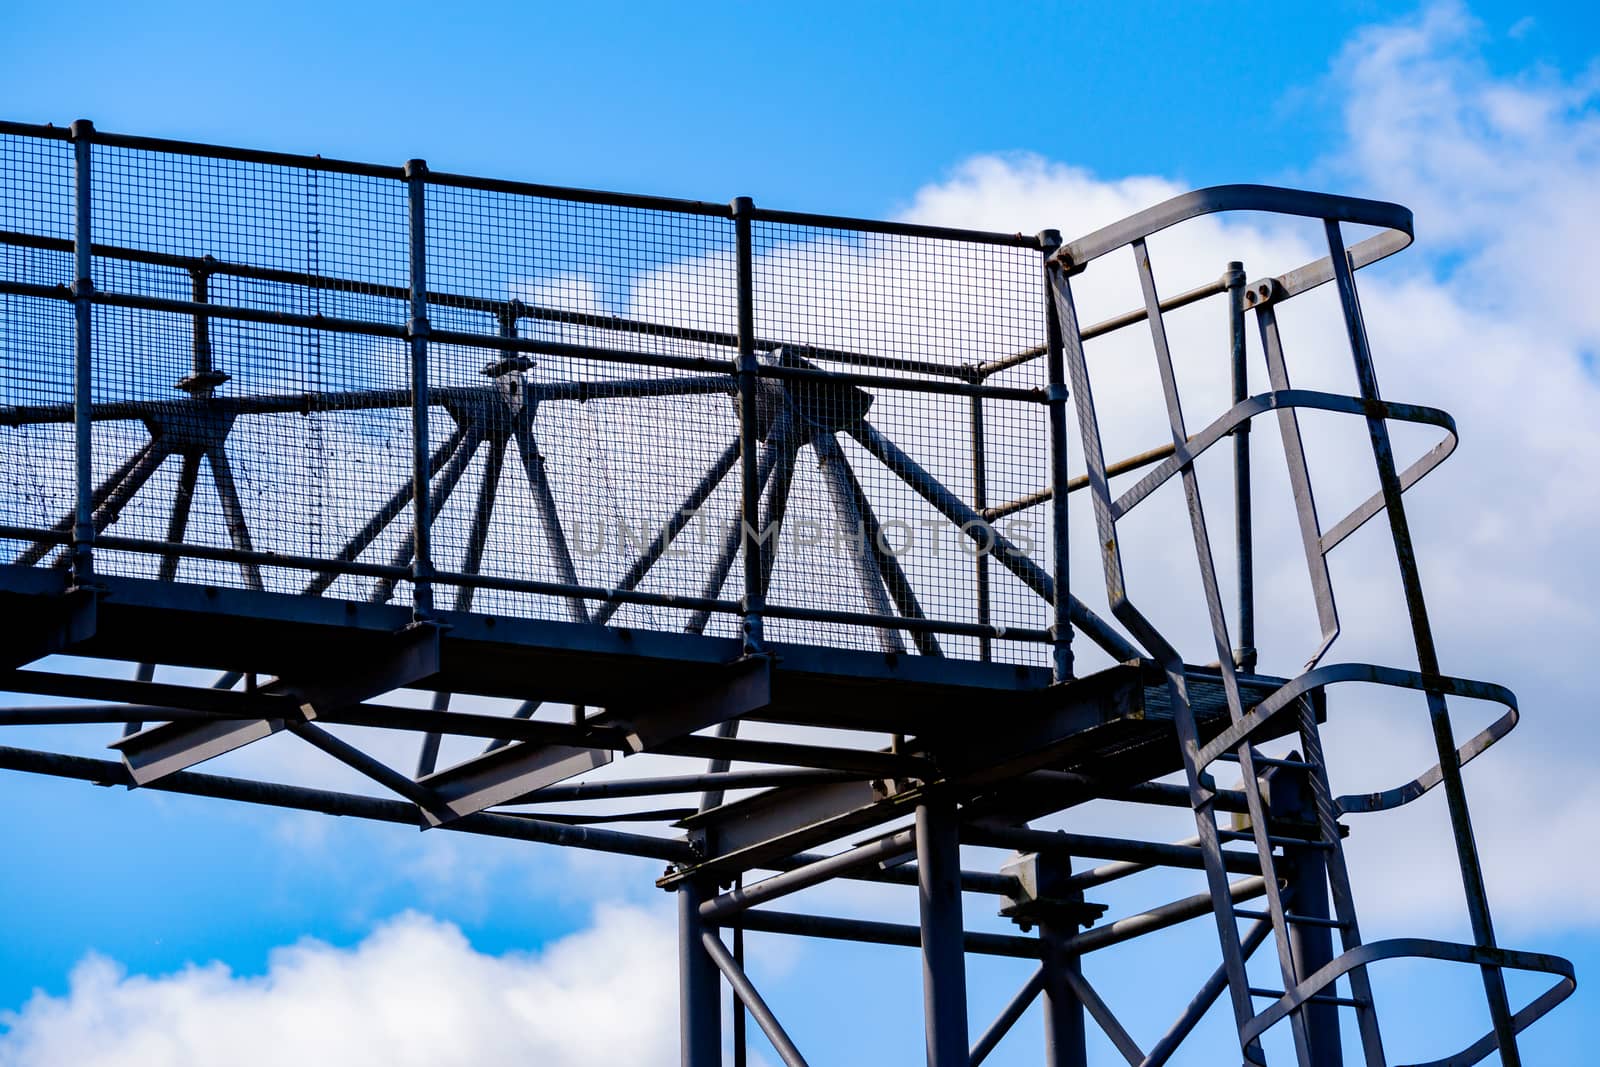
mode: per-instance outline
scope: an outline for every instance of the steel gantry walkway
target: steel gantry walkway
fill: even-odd
[[[110,757],[0,746],[2,768],[618,853],[662,861],[679,917],[683,1064],[745,1063],[748,1018],[787,1065],[808,1062],[745,971],[745,930],[920,948],[929,1065],[983,1063],[1033,1002],[1042,1001],[1049,1064],[1089,1063],[1089,1020],[1127,1063],[1154,1067],[1193,1047],[1204,1015],[1228,1012],[1245,1063],[1387,1064],[1373,973],[1397,957],[1457,962],[1481,974],[1490,1031],[1440,1034],[1437,1064],[1518,1063],[1517,1034],[1573,992],[1570,963],[1497,945],[1460,770],[1517,724],[1516,698],[1502,686],[1445,675],[1421,585],[1403,494],[1450,454],[1456,436],[1447,413],[1380,395],[1354,274],[1411,242],[1411,214],[1393,204],[1258,186],[1222,186],[1181,196],[1078,239],[978,232],[572,189],[103,133],[82,120],[67,128],[0,124],[1,602],[7,637],[0,726],[109,726]],[[1410,804],[1442,786],[1472,940],[1363,939],[1344,840],[1370,814]],[[1413,693],[1435,739],[1436,763],[1393,789],[1340,795],[1323,740],[1349,682]],[[1133,1033],[1095,984],[1097,953],[1210,915],[1218,956],[1191,960],[1197,992],[1164,1033]],[[1412,640],[1398,666],[1327,662],[1341,632],[1329,555],[1369,523],[1386,530]],[[1162,295],[1151,255],[1173,233],[1230,234],[1204,220],[1230,211],[1299,224],[1327,253],[1281,273],[1251,275],[1223,249],[1190,288]],[[1377,489],[1331,524],[1316,507],[1305,415],[1358,426]],[[1313,628],[1257,624],[1256,559],[1278,515],[1304,562]],[[366,792],[194,769],[213,758],[248,772],[254,747],[280,734],[320,751],[372,783]],[[785,899],[843,878],[917,888],[916,924],[789,910]],[[1346,392],[1292,386],[1284,317],[1316,301],[1337,328]],[[968,1020],[967,955],[1033,960],[1036,968],[994,1023],[974,1036]],[[1089,804],[1114,810],[1189,809],[1195,833],[1174,843],[1071,829]],[[1194,895],[1127,912],[1099,902],[1153,869],[1199,879]],[[1457,701],[1497,703],[1502,716],[1462,743],[1451,716]],[[1409,423],[1434,430],[1439,442],[1403,466],[1392,433]],[[1506,970],[1548,974],[1554,983],[1522,1005],[1507,996]],[[1271,476],[1251,467],[1257,417],[1278,431]],[[988,896],[1014,930],[970,929],[973,899]],[[391,767],[375,737],[414,737],[415,766]],[[1162,269],[1193,274],[1198,253],[1176,239]],[[1219,561],[1211,526],[1220,498],[1233,550]],[[1080,309],[1119,299],[1134,307],[1085,318]],[[1182,545],[1192,592],[1171,580]],[[1120,460],[1122,437],[1154,433]],[[724,1024],[724,982],[739,1005]]]

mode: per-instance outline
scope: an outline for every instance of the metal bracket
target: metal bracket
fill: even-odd
[[[1070,887],[1071,865],[1069,857],[1056,853],[1028,853],[1019,855],[1002,865],[1001,873],[1016,879],[1017,891],[1003,897],[999,915],[1013,919],[1025,933],[1040,923],[1070,930],[1092,926],[1107,911],[1107,905],[1085,902],[1082,891]]]

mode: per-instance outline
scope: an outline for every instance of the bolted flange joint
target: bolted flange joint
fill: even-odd
[[[1017,888],[1002,899],[999,915],[1013,919],[1024,932],[1040,923],[1059,929],[1075,930],[1093,925],[1107,910],[1107,905],[1085,902],[1081,891],[1070,887],[1071,866],[1069,857],[1057,854],[1028,853],[1018,855],[1002,866],[1002,874],[1012,877]]]

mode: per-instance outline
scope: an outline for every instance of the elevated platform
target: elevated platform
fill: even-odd
[[[0,691],[76,702],[0,705],[0,726],[81,725],[109,743],[112,759],[0,745],[0,768],[624,854],[669,864],[657,883],[677,892],[684,1067],[720,1065],[723,976],[789,1067],[806,1063],[744,973],[739,930],[783,932],[921,947],[929,1067],[972,1067],[1041,996],[1052,1064],[1084,1064],[1089,1016],[1131,1064],[1164,1065],[1226,991],[1239,1043],[1205,1061],[1266,1063],[1262,1034],[1282,1021],[1301,1067],[1340,1065],[1350,1008],[1368,1067],[1386,1064],[1368,966],[1405,955],[1479,970],[1493,1030],[1439,1063],[1519,1062],[1515,1035],[1573,991],[1569,963],[1496,945],[1460,769],[1507,733],[1520,715],[1509,689],[1446,675],[1432,634],[1402,495],[1452,453],[1456,427],[1443,410],[1380,398],[1354,274],[1411,243],[1411,212],[1396,204],[1245,184],[1198,189],[1081,236],[987,232],[547,186],[431,171],[109,134],[81,121],[68,128],[1,123],[0,320]],[[1361,941],[1342,843],[1350,818],[1405,805],[1444,786],[1473,942]],[[1147,1054],[1083,974],[1088,953],[1204,915],[1215,918],[1221,963]],[[1320,734],[1326,688],[1354,681],[1424,696],[1439,762],[1392,789],[1337,795]],[[1325,662],[1343,631],[1328,555],[1368,522],[1388,525],[1415,646],[1393,665]],[[1289,499],[1307,575],[1258,628],[1253,423],[1276,423]],[[1231,211],[1313,228],[1328,255],[1251,281],[1230,249],[1162,242],[1160,285],[1148,238]],[[1379,490],[1332,523],[1318,512],[1298,410],[1356,420],[1368,437]],[[1325,286],[1344,323],[1357,394],[1293,388],[1290,359],[1305,295]],[[211,760],[281,734],[365,776],[366,792],[221,776]],[[918,926],[774,911],[766,904],[839,877],[918,887]],[[1095,798],[1189,810],[1197,835],[1169,843],[1029,827]],[[1039,960],[1042,966],[974,1046],[967,1022],[965,951]],[[1159,867],[1204,873],[1205,892],[1106,921],[1084,894]],[[967,930],[962,896],[989,893],[1029,937]],[[1458,746],[1448,701],[1496,701],[1503,716]],[[1389,424],[1432,426],[1438,442],[1401,468]],[[1545,972],[1556,984],[1514,1011],[1504,970]],[[1106,617],[1081,602],[1084,553],[1098,558]],[[996,870],[963,869],[962,845],[1017,851]],[[1183,505],[1136,529],[1118,525],[1156,493]],[[388,766],[398,748],[350,726],[410,734],[415,765]],[[1193,546],[1197,589],[1171,579],[1178,545]],[[1230,493],[1219,507],[1213,454],[1231,445]],[[1095,402],[1108,336],[1122,376]],[[1249,956],[1271,938],[1278,975],[1253,976]],[[47,666],[56,652],[98,661],[83,675]],[[1094,515],[1089,539],[1069,519],[1069,494]],[[1142,353],[1161,388],[1127,388]],[[1255,673],[1260,663],[1308,665],[1292,680]],[[1252,393],[1251,353],[1263,356],[1269,389]]]

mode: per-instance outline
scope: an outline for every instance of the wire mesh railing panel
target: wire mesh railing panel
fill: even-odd
[[[10,246],[21,235],[56,241],[70,241],[73,234],[73,150],[70,143],[62,139],[0,133],[0,231],[7,239],[2,242]],[[68,283],[72,280],[68,271],[42,284]]]
[[[72,398],[73,310],[66,302],[0,293],[0,388],[4,395],[0,449],[5,471],[0,476],[0,524],[31,529],[49,529],[70,520],[74,504],[73,438],[70,417],[41,421],[27,420],[27,411],[48,410],[69,413]],[[13,559],[29,548],[28,542],[7,540],[0,543],[5,559]]]
[[[491,536],[473,527],[477,504],[442,510],[434,534],[434,556],[440,572],[480,571],[493,577],[674,595],[738,596],[738,577],[717,583],[720,533],[738,515],[722,484],[738,484],[725,457],[738,429],[730,374],[737,303],[730,219],[436,184],[428,188],[428,279],[431,327],[447,339],[430,345],[430,385],[452,420],[482,454],[454,494],[492,502]],[[660,629],[704,628],[689,611],[636,603],[622,605],[485,588],[465,600],[482,610],[564,619],[595,619]]]
[[[0,409],[7,425],[0,448],[6,467],[0,478],[0,523],[31,528],[50,528],[71,512],[73,502],[72,441],[60,426],[47,423],[17,423],[15,413],[29,409],[70,406],[72,394],[73,341],[71,308],[64,303],[9,293],[0,294]],[[63,140],[0,133],[0,279],[25,285],[48,287],[69,285],[74,278],[70,245],[73,211],[72,145]],[[20,542],[7,542],[1,550],[9,558],[26,548]]]
[[[93,148],[93,273],[103,304],[95,310],[93,361],[97,485],[113,506],[96,519],[112,536],[330,559],[405,478],[410,455],[409,420],[393,415],[410,407],[404,347],[395,338],[284,323],[283,316],[368,323],[395,334],[407,319],[405,292],[409,258],[405,188],[399,181],[307,168],[191,155],[110,144]],[[193,558],[151,576],[152,556],[138,552],[106,552],[101,568],[118,573],[297,591],[309,582],[304,573],[221,559]],[[97,467],[131,456],[133,467]],[[178,479],[169,492],[159,491],[169,475]]]
[[[935,622],[1040,629],[1047,625],[1045,599],[1022,584],[988,581],[979,571],[1003,571],[1018,555],[1048,574],[1048,538],[1027,533],[1028,517],[1007,524],[1023,543],[1000,539],[981,515],[986,480],[1044,482],[1048,474],[1044,408],[1035,398],[1005,399],[973,387],[977,365],[1043,343],[1041,262],[1038,250],[906,235],[757,221],[754,234],[755,323],[774,420],[799,452],[774,556],[769,600],[775,607],[804,606],[866,615],[923,616]],[[822,625],[806,620],[775,619],[769,627],[774,638],[894,650],[897,643],[964,657],[996,652],[975,633],[945,633],[930,641],[873,627]],[[817,377],[818,371],[893,380],[894,388],[869,381]],[[1006,656],[1033,662],[1036,650],[1006,643]],[[1037,372],[1027,391],[1044,384]]]
[[[438,608],[735,636],[748,591],[769,596],[775,641],[1037,662],[1052,563],[1037,512],[991,526],[983,511],[996,498],[1045,481],[1046,431],[1039,364],[1020,365],[991,388],[979,366],[1043,344],[1040,252],[1023,241],[813,217],[754,213],[748,274],[741,274],[742,218],[730,207],[539,187],[84,132],[90,142],[8,135],[6,165],[20,175],[4,202],[8,382],[13,446],[31,453],[6,504],[13,525],[54,532],[15,551],[15,562],[62,562],[76,494],[86,494],[104,573],[411,604],[416,580],[439,589]],[[74,482],[74,245],[91,233],[91,450],[87,488]],[[754,480],[760,561],[745,567],[746,463]],[[87,213],[74,212],[75,151],[94,179]],[[746,404],[737,370],[741,351],[754,351],[758,373]],[[425,560],[415,560],[421,496],[432,544]],[[747,415],[756,433],[750,456],[739,441]]]

